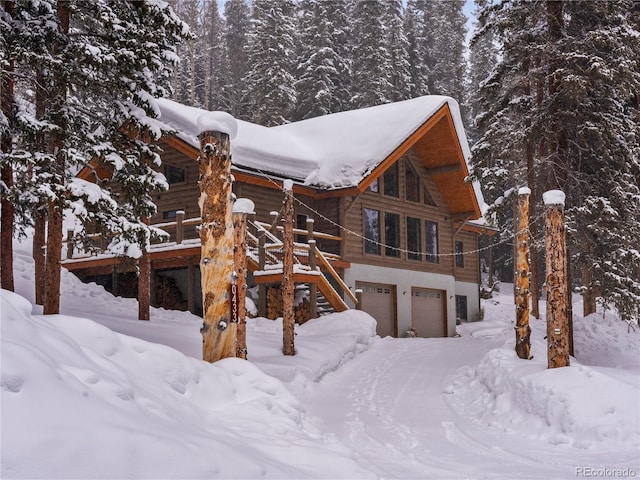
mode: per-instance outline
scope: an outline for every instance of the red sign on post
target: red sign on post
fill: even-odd
[[[230,323],[239,323],[239,316],[238,311],[239,313],[238,296],[238,288],[236,284],[230,284],[229,296],[230,318]]]

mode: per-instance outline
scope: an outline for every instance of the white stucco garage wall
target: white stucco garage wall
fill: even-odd
[[[476,321],[480,319],[479,290],[479,286],[474,283],[455,281],[455,289],[456,295],[462,295],[467,296],[467,320],[470,322]]]
[[[442,275],[425,272],[359,264],[352,263],[350,268],[345,270],[345,282],[354,292],[356,281],[395,285],[397,293],[397,311],[398,333],[399,337],[404,337],[406,331],[412,327],[411,298],[411,287],[419,287],[442,290],[446,291],[447,336],[455,336],[456,330],[455,295],[456,283],[453,276]]]

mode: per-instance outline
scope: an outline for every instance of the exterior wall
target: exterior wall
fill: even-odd
[[[463,295],[467,297],[467,321],[472,322],[480,319],[480,306],[479,285],[476,283],[472,283],[456,281],[455,284],[455,295]]]
[[[472,252],[463,256],[464,267],[457,266],[455,256],[454,259],[455,277],[457,281],[468,282],[480,284],[480,257],[477,251],[479,246],[479,235],[468,231],[462,231],[457,233],[454,239],[454,246],[456,241],[462,242],[464,252]]]
[[[404,337],[406,331],[412,327],[411,292],[411,287],[419,287],[442,290],[446,291],[446,304],[447,336],[456,336],[456,318],[455,303],[456,283],[453,276],[424,272],[406,270],[398,268],[388,268],[370,265],[352,263],[351,267],[345,270],[344,279],[346,284],[351,288],[355,288],[356,281],[371,282],[395,285],[397,294],[397,321],[399,337]]]

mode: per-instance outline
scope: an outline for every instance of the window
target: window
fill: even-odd
[[[169,184],[184,183],[186,180],[186,173],[184,168],[177,167],[170,165],[165,165],[165,176]]]
[[[421,225],[421,220],[417,218],[407,217],[407,248],[408,252],[407,257],[412,260],[421,260],[422,254]]]
[[[379,179],[375,179],[370,185],[369,184],[368,191],[376,193],[379,193]]]
[[[420,185],[419,178],[417,174],[409,162],[405,160],[405,196],[407,201],[420,202]]]
[[[463,242],[461,241],[456,241],[455,244],[455,263],[456,267],[463,268],[464,266],[464,254],[463,256],[464,249]]]
[[[363,227],[365,239],[365,254],[381,255],[380,240],[380,211],[378,210],[367,208],[363,208]]]
[[[176,219],[177,213],[178,210],[171,210],[169,211],[164,211],[162,215],[163,219],[165,220],[169,220]]]
[[[388,196],[399,197],[398,172],[398,163],[394,163],[383,175],[383,193]]]
[[[400,256],[400,218],[399,214],[391,213],[385,213],[384,217],[385,221],[385,256],[399,258]]]
[[[425,221],[425,225],[426,253],[426,261],[433,263],[439,263],[438,252],[439,247],[438,234],[438,223],[430,221]]]

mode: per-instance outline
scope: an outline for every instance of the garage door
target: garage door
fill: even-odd
[[[446,336],[446,324],[445,307],[446,291],[440,290],[412,287],[412,325],[416,332],[418,337],[441,337]]]
[[[395,286],[391,285],[360,282],[356,282],[356,288],[363,290],[362,310],[368,313],[377,320],[377,334],[382,337],[389,336],[397,337],[396,318],[395,291]]]

